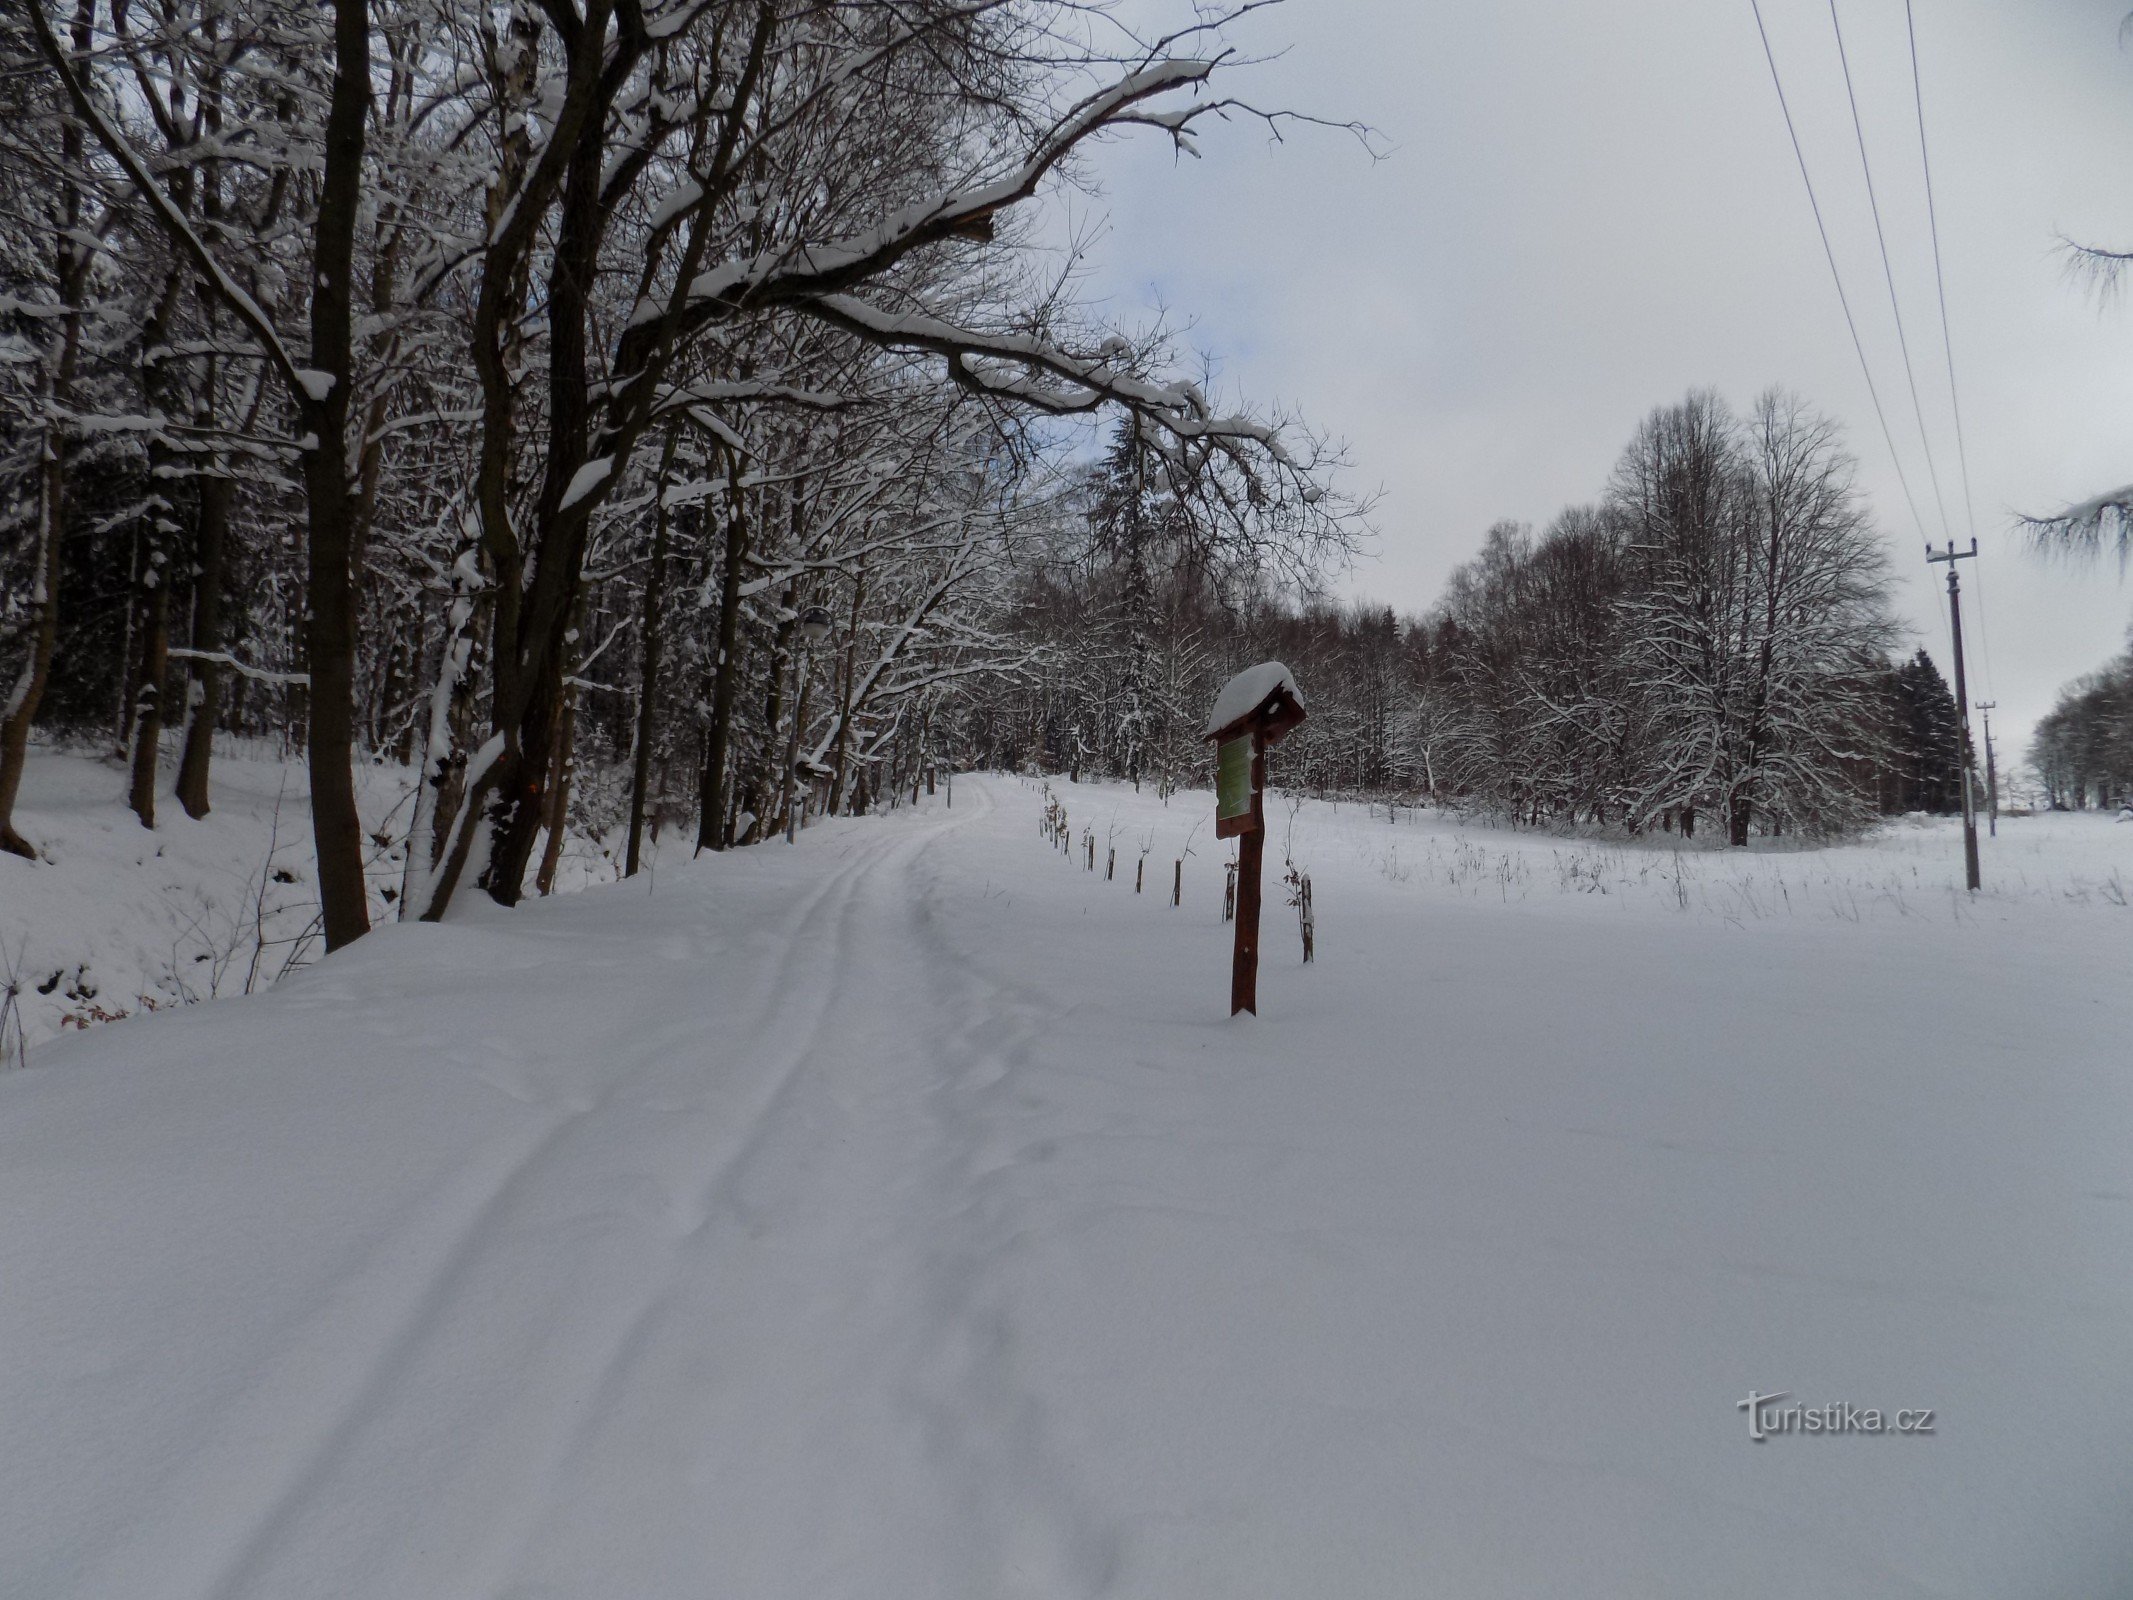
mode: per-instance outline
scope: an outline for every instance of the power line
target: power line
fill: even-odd
[[[1941,324],[1966,514],[1970,533],[1976,535],[1974,508],[1949,326],[1946,293],[1922,97],[1912,0],[1906,0],[1906,18],[1923,177],[1927,202]]]
[[[1916,40],[1913,0],[1905,0],[1907,33],[1922,170],[1927,205],[1940,320],[1967,526],[1973,540],[1976,536],[1974,505],[1952,345],[1942,255],[1939,238],[1927,132],[1923,112],[1921,75]],[[1980,573],[1977,588],[1981,660],[1988,694],[1994,693],[1992,654]]]
[[[1921,439],[1921,446],[1945,534],[1952,534],[1930,444],[1930,439],[1918,390],[1875,187],[1873,183],[1863,129],[1836,0],[1829,0],[1829,9],[1875,231],[1903,363]]]
[[[1780,106],[1850,335],[1886,445],[1921,540],[1927,540],[1925,529],[1894,441],[1849,302],[1789,106],[1760,9],[1759,0],[1750,1]]]

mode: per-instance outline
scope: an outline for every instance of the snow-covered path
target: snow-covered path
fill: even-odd
[[[450,966],[433,968],[427,930],[400,930],[245,1013],[222,1012],[212,1075],[221,1118],[243,1125],[279,1098],[275,1149],[204,1151],[158,1140],[158,1127],[193,1126],[199,1107],[99,1104],[91,1119],[132,1121],[161,1182],[255,1203],[234,1211],[155,1204],[136,1178],[111,1200],[141,1269],[246,1286],[195,1308],[198,1324],[132,1330],[151,1341],[217,1349],[227,1392],[156,1395],[183,1461],[141,1460],[143,1441],[86,1440],[77,1490],[137,1467],[140,1496],[43,1575],[52,1593],[168,1595],[344,1593],[353,1574],[374,1594],[517,1593],[521,1577],[587,1594],[925,1592],[946,1548],[971,1579],[1041,1551],[989,1552],[967,1514],[994,1470],[1027,1467],[1012,1445],[963,1438],[957,1390],[983,1372],[983,1350],[952,1348],[965,1288],[931,1224],[951,1224],[956,1166],[943,1111],[960,1078],[1016,1042],[932,936],[926,865],[943,832],[989,808],[969,785],[963,813],[802,853],[807,872],[765,850],[718,883],[570,903],[569,915],[453,929]],[[164,1025],[174,1100],[200,1093],[198,1044]],[[347,1166],[330,1202],[316,1180],[355,1151],[404,1160],[402,1172]],[[909,1521],[908,1571],[880,1528]],[[311,1095],[287,1095],[291,1067],[314,1079]],[[253,1168],[236,1197],[224,1161]],[[287,1228],[307,1190],[319,1213]],[[366,1111],[406,1123],[348,1126]],[[1044,1541],[1036,1513],[1018,1538]]]
[[[1221,1017],[1227,954],[1204,827],[1181,911],[1046,850],[1030,789],[1002,778],[958,783],[955,805],[854,822],[517,913],[385,932],[260,999],[111,1026],[0,1082],[0,1588],[29,1597],[804,1597],[2066,1594],[2133,1593],[2133,1074],[2124,926],[1736,924],[1574,898],[1539,908],[1429,895],[1337,861],[1338,829],[1318,836],[1322,962],[1307,971],[1272,937],[1261,1022]],[[1934,1437],[1750,1440],[1735,1402],[1753,1387],[1816,1403],[1936,1407]],[[1191,826],[1149,799],[1075,793],[1149,834]]]

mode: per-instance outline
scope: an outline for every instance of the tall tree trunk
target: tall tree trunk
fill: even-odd
[[[866,573],[863,564],[855,578],[851,611],[843,665],[843,680],[832,760],[833,776],[826,813],[833,816],[839,812],[846,787],[849,737],[856,683],[856,656],[859,639],[859,627],[866,586]]]
[[[486,876],[499,806],[494,797],[499,768],[507,758],[516,697],[520,607],[523,599],[524,561],[512,513],[518,457],[515,406],[529,277],[529,251],[523,248],[488,253],[473,314],[472,353],[482,404],[474,493],[482,549],[492,589],[486,615],[491,734],[469,760],[450,764],[436,815],[440,831],[417,916],[426,921],[438,920],[470,865],[478,880]],[[492,241],[519,204],[532,144],[533,119],[526,114],[540,57],[538,21],[533,6],[517,0],[508,8],[509,46],[492,39],[488,62],[500,146],[485,197],[487,228]]]
[[[578,656],[586,602],[583,587],[571,613],[571,626],[564,631],[564,679],[560,712],[551,737],[551,754],[545,777],[545,842],[536,874],[536,892],[544,897],[552,893],[554,877],[559,863],[568,817],[569,781],[574,759],[575,720],[579,689],[572,677]]]
[[[162,753],[162,703],[171,671],[171,581],[177,569],[170,556],[177,550],[177,507],[171,503],[171,486],[177,482],[177,452],[151,436],[147,450],[147,533],[134,592],[134,608],[141,618],[141,671],[135,680],[128,761],[133,770],[125,801],[144,828],[156,827],[156,779]],[[141,336],[141,398],[151,414],[177,415],[177,362],[170,349],[187,278],[174,266]]]
[[[808,721],[811,684],[803,649],[799,659],[797,687],[795,693],[794,725],[791,733],[793,760],[789,765],[782,806],[784,830],[789,840],[794,837],[798,824],[805,813],[809,793],[815,781],[811,771],[804,782],[800,779],[797,764]]]
[[[212,657],[222,650],[221,608],[226,575],[226,535],[234,484],[217,470],[197,479],[200,495],[194,600],[190,644],[193,654],[185,731],[175,795],[188,816],[198,820],[210,811],[209,780],[213,738],[221,708],[221,667]]]
[[[788,578],[779,601],[779,619],[774,634],[767,679],[762,743],[752,768],[745,802],[752,819],[740,843],[751,843],[769,836],[782,826],[782,808],[790,789],[791,774],[782,767],[787,743],[781,735],[787,671],[793,665],[797,618],[798,580]],[[798,481],[787,487],[788,549],[797,554],[805,549],[806,498]]]
[[[719,850],[725,847],[725,830],[727,770],[739,670],[738,631],[742,567],[748,543],[744,493],[739,487],[739,460],[730,450],[727,454],[728,481],[726,531],[717,634],[717,652],[711,700],[711,712],[700,791],[700,808],[697,848]]]
[[[139,606],[142,619],[141,661],[132,731],[128,804],[145,828],[154,828],[163,702],[168,671],[170,561],[168,557],[169,528],[167,507],[151,501],[150,516],[156,519],[143,565]]]
[[[561,709],[568,620],[576,607],[594,505],[579,478],[592,465],[589,315],[601,233],[602,154],[598,140],[582,140],[571,149],[548,281],[548,454],[533,520],[537,558],[509,577],[500,569],[492,704],[495,731],[502,741],[494,763],[473,791],[484,798],[487,862],[478,880],[498,904],[516,905],[545,815],[546,766]],[[457,842],[438,885],[447,900],[477,843],[471,833]],[[601,436],[599,457],[608,476],[626,471],[629,441]]]
[[[195,477],[197,493],[189,673],[176,797],[190,818],[199,820],[209,814],[212,741],[220,718],[222,669],[215,657],[222,649],[222,601],[226,581],[227,533],[235,484],[228,457],[218,452]],[[211,353],[204,360],[195,421],[211,438],[218,422],[220,361]],[[203,162],[197,184],[203,216],[211,226],[221,226],[224,215],[220,161]],[[224,128],[220,79],[208,83],[201,100],[202,126],[210,139],[220,140]],[[202,282],[201,308],[210,346],[218,341],[220,303],[212,283]],[[207,38],[219,41],[220,18],[211,9],[200,23]],[[255,387],[249,414],[240,425],[248,432],[256,422],[263,390]]]
[[[324,163],[315,233],[311,311],[311,364],[321,383],[308,387],[299,414],[316,444],[302,456],[309,515],[308,627],[309,687],[308,764],[324,936],[328,951],[343,947],[369,930],[361,825],[354,787],[354,661],[356,626],[351,548],[355,510],[346,445],[352,383],[352,269],[369,101],[370,40],[367,0],[334,0],[335,70],[324,145]]]
[[[38,557],[31,599],[37,611],[29,656],[0,716],[0,849],[35,860],[36,850],[15,828],[12,815],[25,765],[29,731],[49,679],[58,634],[61,530],[64,513],[65,466],[56,421],[47,427],[39,478]],[[70,330],[78,319],[69,318]]]
[[[89,260],[80,243],[82,195],[74,176],[82,167],[86,141],[80,123],[68,117],[61,130],[62,183],[54,274],[61,308],[60,347],[47,384],[51,406],[43,436],[38,475],[38,547],[31,599],[35,610],[28,660],[0,708],[0,849],[35,860],[35,849],[14,827],[13,814],[27,757],[28,736],[49,681],[56,649],[61,600],[61,544],[65,525],[67,446],[58,419],[72,410],[81,339],[81,310]],[[79,55],[92,47],[96,0],[78,0],[72,27],[72,44]]]
[[[399,912],[400,920],[420,919],[428,910],[437,863],[448,849],[464,777],[464,764],[454,753],[463,750],[473,722],[471,686],[479,641],[477,593],[481,586],[476,549],[464,547],[454,563],[437,679],[431,693],[422,764],[408,837]]]
[[[634,876],[639,870],[649,791],[651,751],[656,725],[657,689],[663,646],[663,614],[671,514],[664,497],[678,442],[678,424],[670,425],[662,452],[655,488],[655,525],[650,567],[647,574],[641,626],[641,674],[637,710],[628,835],[624,876]]]
[[[782,825],[781,809],[790,786],[789,774],[780,773],[784,744],[781,736],[786,674],[791,664],[796,623],[796,585],[789,581],[780,600],[781,619],[775,632],[766,694],[762,751],[751,780],[750,809],[754,816],[744,843],[767,837]]]
[[[152,434],[147,451],[150,490],[145,503],[146,537],[137,580],[136,607],[141,626],[139,669],[134,689],[135,705],[131,720],[129,805],[144,826],[153,830],[169,660],[170,595],[179,527],[171,493],[177,479],[177,457],[170,447]],[[143,335],[142,398],[148,411],[170,417],[176,416],[176,362],[169,347],[183,295],[183,272],[173,267]]]
[[[566,831],[574,753],[575,719],[578,691],[573,684],[567,689],[563,711],[558,727],[549,801],[548,831],[536,880],[537,892],[544,897],[552,893]]]
[[[138,708],[139,654],[136,646],[140,617],[138,595],[144,551],[140,525],[137,519],[132,528],[126,604],[123,610],[123,627],[119,660],[119,682],[115,713],[116,730],[113,753],[116,758],[125,759],[132,749],[134,719]]]

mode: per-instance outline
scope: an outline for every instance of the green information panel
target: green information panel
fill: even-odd
[[[1218,825],[1250,817],[1252,810],[1252,737],[1246,735],[1225,741],[1218,746],[1216,793]]]

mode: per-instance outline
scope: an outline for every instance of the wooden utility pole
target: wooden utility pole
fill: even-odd
[[[1961,626],[1957,561],[1978,555],[1975,537],[1968,551],[1958,551],[1951,539],[1942,554],[1927,546],[1928,563],[1945,563],[1948,567],[1947,585],[1949,598],[1955,679],[1955,695],[1960,721],[1960,756],[1966,881],[1968,890],[1977,891],[1981,885],[1973,776],[1974,760],[1969,728],[1965,666]]]
[[[1987,771],[1988,830],[1990,836],[1996,838],[1998,806],[1997,801],[1996,762],[1989,717],[1990,710],[1996,708],[1996,701],[1981,701],[1976,704],[1983,718],[1985,755]]]

